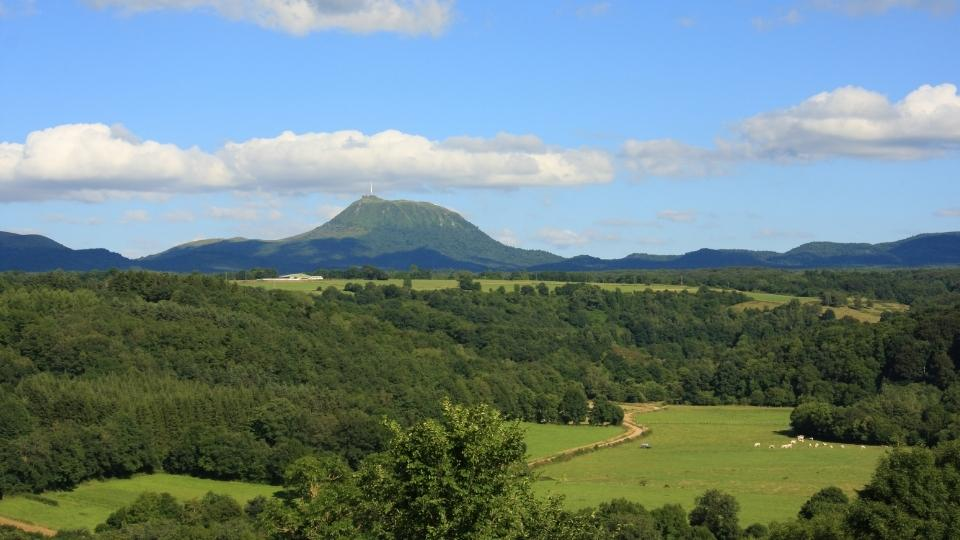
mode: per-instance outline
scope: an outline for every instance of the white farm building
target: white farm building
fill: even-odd
[[[267,281],[317,281],[325,279],[321,276],[317,275],[312,275],[300,273],[282,275],[278,277],[274,278],[264,278],[260,280]]]

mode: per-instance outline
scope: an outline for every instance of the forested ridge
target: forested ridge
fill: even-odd
[[[83,480],[158,470],[216,478],[282,483],[290,465],[305,456],[339,456],[348,467],[358,468],[366,456],[388,449],[392,434],[383,421],[387,417],[402,427],[440,416],[443,399],[462,404],[489,403],[509,418],[551,422],[617,422],[617,409],[609,401],[664,401],[702,404],[731,403],[795,406],[794,425],[810,434],[850,441],[936,445],[960,436],[960,271],[927,270],[895,272],[817,273],[764,273],[766,282],[799,283],[806,291],[841,290],[870,297],[883,284],[891,294],[877,299],[913,299],[910,312],[886,314],[877,325],[822,316],[820,306],[794,302],[767,312],[732,308],[747,298],[739,293],[702,289],[697,293],[605,291],[586,284],[482,292],[470,290],[417,291],[394,285],[359,284],[346,293],[330,288],[316,295],[240,287],[215,277],[141,272],[12,274],[0,275],[0,492],[7,493],[68,488]],[[852,274],[859,277],[859,289],[848,284]],[[734,288],[735,283],[710,283],[715,287]]]

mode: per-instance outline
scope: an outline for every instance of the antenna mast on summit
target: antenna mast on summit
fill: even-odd
[[[369,194],[372,196],[374,193],[373,188],[373,184],[371,181],[370,186],[370,190]]]

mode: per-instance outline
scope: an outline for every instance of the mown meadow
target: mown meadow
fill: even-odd
[[[269,497],[280,488],[268,485],[235,481],[222,481],[197,478],[188,476],[158,473],[134,476],[130,478],[86,482],[69,491],[49,491],[39,495],[20,495],[5,497],[0,501],[0,516],[50,528],[56,530],[86,528],[92,530],[113,512],[130,503],[143,492],[166,492],[181,501],[199,498],[208,492],[229,495],[242,504],[258,496]]]
[[[650,429],[649,434],[637,441],[587,454],[538,469],[537,491],[541,494],[559,494],[565,497],[567,506],[573,509],[592,506],[619,496],[639,503],[650,509],[669,503],[680,503],[687,511],[692,508],[694,499],[708,489],[719,489],[735,496],[741,505],[741,523],[780,521],[795,517],[802,504],[819,489],[833,484],[851,495],[868,482],[879,458],[886,450],[881,447],[852,445],[801,446],[789,450],[778,447],[788,441],[790,408],[670,406],[661,411],[634,415],[634,421]],[[651,449],[642,448],[641,443],[650,443]]]

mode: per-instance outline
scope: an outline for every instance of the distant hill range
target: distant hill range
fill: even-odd
[[[783,253],[764,251],[703,249],[681,255],[632,254],[620,259],[601,259],[584,255],[566,259],[546,251],[518,249],[494,240],[457,213],[429,203],[383,199],[366,195],[318,228],[293,237],[271,241],[240,238],[204,240],[180,245],[154,255],[132,260],[103,249],[73,250],[43,236],[0,232],[0,270],[46,271],[56,269],[77,270],[138,268],[180,272],[225,272],[260,267],[275,268],[282,273],[366,265],[389,269],[408,269],[412,264],[424,269],[593,271],[623,269],[680,269],[733,267],[808,268],[845,267],[907,267],[960,265],[960,232],[924,234],[894,242],[875,244],[812,242]]]

